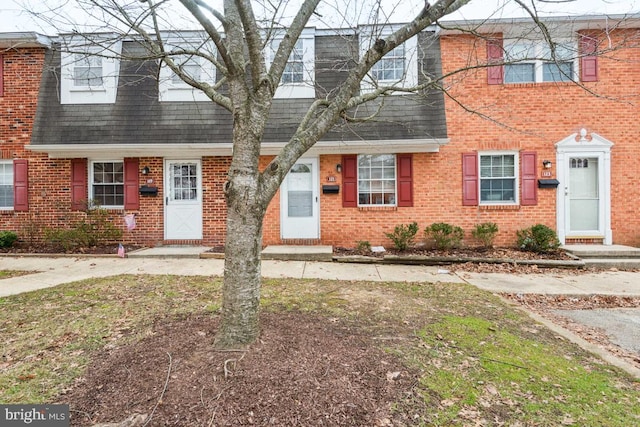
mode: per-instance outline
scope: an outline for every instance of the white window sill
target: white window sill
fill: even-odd
[[[106,93],[107,89],[103,87],[73,87],[68,90],[71,92],[79,92],[77,93],[86,92],[92,92],[90,93],[102,92]]]

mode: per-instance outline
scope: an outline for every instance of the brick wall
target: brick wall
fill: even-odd
[[[425,227],[434,222],[446,222],[464,227],[470,244],[473,225],[488,221],[496,222],[500,230],[496,243],[500,245],[514,245],[517,231],[540,222],[556,230],[556,189],[538,189],[538,203],[534,206],[462,206],[462,153],[481,150],[537,151],[537,174],[541,179],[542,159],[553,161],[552,178],[556,177],[556,143],[584,128],[614,142],[611,154],[611,191],[613,243],[640,245],[640,189],[637,164],[640,160],[640,106],[640,77],[636,49],[629,49],[640,33],[637,29],[611,31],[602,48],[614,48],[599,60],[600,81],[584,84],[585,88],[568,83],[488,85],[486,68],[470,70],[447,79],[447,88],[457,101],[446,99],[447,125],[450,143],[442,147],[439,153],[414,154],[414,206],[407,208],[343,208],[341,195],[320,195],[321,241],[325,244],[354,247],[358,240],[368,240],[372,244],[392,244],[383,234],[392,231],[395,225],[418,221],[421,235]],[[441,41],[443,73],[486,62],[485,41],[464,35],[460,36],[444,36]],[[279,197],[275,197],[265,221],[264,244],[279,243]],[[321,186],[328,175],[337,175],[339,185],[342,179],[335,171],[335,165],[341,161],[341,155],[320,155],[320,176]]]

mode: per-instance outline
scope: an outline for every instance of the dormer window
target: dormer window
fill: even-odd
[[[394,86],[404,88],[412,87],[417,85],[418,79],[417,50],[417,36],[409,39],[389,52],[375,64],[374,64],[369,73],[362,81],[361,88],[364,91],[371,91],[378,87],[389,87]],[[364,26],[360,29],[360,56],[362,57],[374,44],[378,40],[383,40],[390,35],[396,28],[388,27],[381,28]]]
[[[62,104],[93,104],[114,103],[116,98],[120,64],[121,42],[111,43],[107,49],[99,45],[104,42],[98,40],[88,45],[86,40],[74,37],[64,38],[61,47],[61,76],[60,87]]]
[[[98,56],[89,56],[82,54],[75,54],[75,62],[73,66],[74,86],[79,87],[99,87],[103,86],[103,77],[102,58]]]
[[[203,91],[192,86],[183,80],[178,73],[171,69],[167,63],[170,59],[181,72],[195,81],[212,85],[216,83],[216,70],[214,64],[206,57],[216,57],[215,48],[211,42],[204,42],[201,34],[188,33],[181,38],[175,35],[164,42],[167,59],[163,60],[161,64],[159,86],[159,99],[163,102],[179,102],[210,101]]]
[[[305,29],[297,40],[285,66],[279,85],[274,96],[276,98],[315,98],[315,31],[312,29]],[[282,39],[281,34],[276,34],[276,37],[268,45],[266,54],[267,68],[271,65]]]
[[[402,80],[405,74],[406,70],[405,49],[405,45],[400,45],[386,55],[377,63],[371,68],[371,74],[374,80],[380,83],[386,81],[393,82]]]
[[[302,83],[304,80],[304,49],[302,40],[298,40],[296,43],[287,63],[284,70],[281,81],[283,84],[298,83]]]

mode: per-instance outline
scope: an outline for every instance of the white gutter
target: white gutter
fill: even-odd
[[[60,144],[26,145],[25,148],[36,153],[46,153],[52,159],[74,158],[111,159],[115,156],[122,157],[159,157],[188,158],[206,156],[232,156],[232,143],[200,143],[196,144],[182,143],[157,144]],[[313,146],[306,154],[312,155],[329,154],[359,154],[439,152],[440,147],[450,142],[448,138],[436,139],[381,140],[369,141],[364,140],[348,141],[322,141]],[[284,146],[284,141],[274,143],[262,143],[260,155],[277,155]]]

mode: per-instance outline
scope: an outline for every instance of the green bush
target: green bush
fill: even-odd
[[[401,251],[406,250],[412,243],[418,231],[418,226],[417,222],[413,222],[413,223],[405,225],[404,224],[396,225],[394,229],[393,233],[384,233],[388,238],[392,240],[395,248]]]
[[[425,229],[425,236],[428,238],[433,239],[434,243],[436,249],[444,250],[459,246],[464,238],[464,232],[461,227],[452,225],[445,223],[433,223]]]
[[[50,243],[62,247],[65,251],[69,251],[84,247],[91,247],[110,243],[114,243],[120,240],[122,236],[122,231],[113,224],[109,219],[109,214],[106,209],[98,208],[91,208],[86,211],[86,218],[76,223],[71,227],[67,229],[45,229],[45,239]]]
[[[560,245],[556,232],[545,225],[541,224],[537,224],[531,227],[517,231],[517,244],[520,249],[526,251],[539,253],[555,251]]]
[[[16,233],[11,231],[0,231],[0,248],[10,248],[17,241],[18,237]]]
[[[486,223],[477,224],[472,231],[473,238],[477,240],[481,243],[483,247],[488,248],[493,248],[493,243],[498,232],[498,227],[496,223],[490,222],[484,222]]]
[[[366,241],[357,241],[356,244],[356,250],[359,252],[371,252],[371,244],[370,242],[365,240]]]

